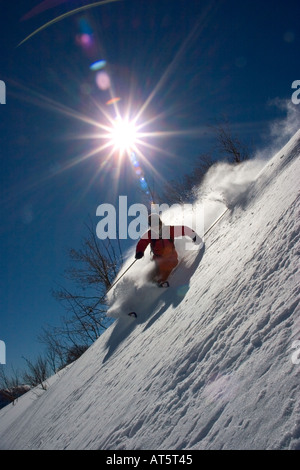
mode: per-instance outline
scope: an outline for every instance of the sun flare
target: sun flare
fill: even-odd
[[[122,154],[125,152],[129,153],[135,145],[137,141],[137,131],[136,127],[134,123],[122,118],[119,118],[114,121],[111,130],[108,135],[111,144],[114,148],[114,150],[118,151]]]

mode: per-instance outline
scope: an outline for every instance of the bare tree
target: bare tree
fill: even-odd
[[[179,203],[180,204],[185,203],[194,199],[194,188],[200,185],[206,173],[211,166],[214,162],[213,157],[209,154],[201,154],[197,159],[196,157],[191,173],[186,174],[177,180],[172,180],[166,184],[160,197],[161,200],[169,204]]]
[[[240,163],[250,158],[250,151],[247,145],[240,140],[237,136],[233,134],[232,130],[229,123],[228,118],[225,117],[222,122],[211,127],[215,134],[217,142],[217,149],[221,155],[225,156],[226,159],[230,162],[236,163]]]
[[[49,376],[49,370],[48,363],[47,359],[43,358],[42,356],[38,356],[34,363],[24,357],[28,367],[28,371],[24,373],[23,378],[24,382],[31,387],[35,387],[40,385],[43,390],[47,390],[47,380]]]
[[[41,343],[45,344],[46,348],[46,356],[49,366],[50,370],[54,373],[66,366],[67,345],[65,345],[60,335],[57,335],[56,328],[49,326],[42,328],[42,333],[40,334],[39,339]]]
[[[87,226],[87,235],[79,249],[70,249],[69,256],[73,266],[65,271],[65,280],[69,287],[59,286],[57,290],[53,292],[54,297],[62,303],[67,313],[61,320],[60,326],[46,326],[38,338],[46,347],[46,353],[43,358],[40,354],[34,363],[24,357],[27,364],[27,370],[21,375],[27,386],[20,384],[19,374],[9,377],[4,373],[4,369],[0,367],[0,397],[5,398],[5,401],[13,401],[30,387],[41,386],[43,390],[47,389],[47,380],[51,372],[55,373],[80,357],[87,348],[95,341],[111,322],[106,316],[107,307],[106,302],[106,294],[118,273],[123,260],[121,248],[118,240],[114,243],[110,240],[97,240],[95,227],[91,224]]]
[[[90,223],[87,227],[87,235],[79,249],[71,249],[68,254],[72,264],[65,272],[65,280],[69,287],[60,285],[57,289],[53,291],[53,295],[63,306],[67,313],[61,320],[61,326],[49,326],[43,329],[40,339],[47,347],[47,357],[52,370],[60,369],[77,357],[95,341],[107,327],[110,322],[106,317],[107,306],[106,301],[106,293],[116,276],[123,261],[121,249],[118,240],[114,243],[110,240],[97,240],[95,227]]]
[[[213,148],[209,153],[201,154],[194,162],[191,172],[182,176],[178,179],[169,181],[165,186],[160,196],[160,200],[169,204],[178,203],[192,202],[194,198],[194,189],[199,186],[208,170],[216,161],[224,159],[231,163],[238,164],[250,158],[250,151],[248,145],[240,140],[240,138],[233,134],[229,121],[227,117],[223,117],[218,124],[210,126],[215,142]]]
[[[1,400],[7,403],[12,403],[14,404],[17,399],[23,394],[27,392],[29,388],[21,382],[19,372],[12,369],[12,373],[9,377],[3,368],[5,367],[0,367],[0,400]]]
[[[73,347],[69,348],[68,353],[66,360],[66,365],[70,364],[79,358],[88,348],[88,346],[86,345],[74,345]]]

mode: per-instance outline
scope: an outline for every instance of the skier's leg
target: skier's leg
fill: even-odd
[[[177,256],[171,256],[173,257],[164,258],[164,257],[160,258],[160,262],[158,264],[159,271],[158,274],[158,282],[161,283],[165,282],[168,278],[172,271],[177,265],[178,264],[178,260]]]

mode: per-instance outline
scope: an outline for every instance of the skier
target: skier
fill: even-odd
[[[152,258],[155,262],[156,268],[156,274],[155,278],[159,287],[169,287],[168,278],[173,269],[178,265],[178,255],[175,248],[174,242],[174,238],[184,236],[189,236],[195,243],[197,239],[197,235],[195,231],[188,227],[184,226],[167,226],[163,224],[158,214],[149,214],[148,221],[149,229],[142,237],[139,241],[136,247],[136,253],[135,258],[140,259],[142,258],[147,247],[150,243],[152,254]]]

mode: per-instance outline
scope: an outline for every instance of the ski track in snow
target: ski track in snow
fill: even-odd
[[[283,149],[268,162],[250,187],[241,204],[235,204],[208,235],[202,251],[193,263],[174,274],[172,287],[161,293],[153,290],[157,298],[152,300],[137,319],[119,318],[97,342],[63,374],[55,378],[47,391],[36,397],[31,391],[19,399],[15,406],[8,406],[0,411],[0,447],[6,449],[177,449],[300,449],[300,413],[299,390],[300,366],[291,361],[293,340],[300,340],[299,307],[299,219],[300,130]],[[186,284],[182,273],[191,272],[191,277]]]

